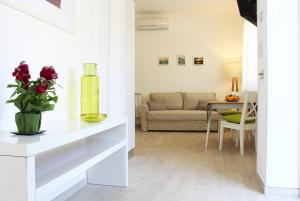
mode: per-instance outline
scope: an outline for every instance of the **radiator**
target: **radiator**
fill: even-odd
[[[135,117],[138,118],[140,117],[139,110],[138,109],[141,104],[142,98],[142,93],[135,93]]]

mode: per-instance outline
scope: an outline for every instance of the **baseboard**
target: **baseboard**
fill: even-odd
[[[134,155],[134,149],[133,149],[129,151],[128,154],[128,159],[131,159]]]
[[[256,176],[259,183],[259,187],[261,191],[261,193],[265,194],[265,186],[260,177],[256,172]]]
[[[288,188],[270,187],[264,185],[266,184],[264,184],[258,174],[257,177],[259,182],[259,186],[263,194],[264,193],[266,195],[273,195],[286,197],[299,198],[300,196],[300,188]]]
[[[269,187],[265,187],[264,193],[267,195],[276,195],[280,196],[287,197],[299,198],[300,196],[300,191],[299,187],[298,189],[294,188],[296,189],[290,188],[283,188]]]

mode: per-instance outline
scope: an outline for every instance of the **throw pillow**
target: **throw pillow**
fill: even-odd
[[[198,110],[207,110],[207,106],[208,102],[207,100],[199,100],[198,105]]]
[[[149,101],[148,103],[149,109],[150,111],[161,110],[167,110],[167,106],[165,102],[163,101]]]

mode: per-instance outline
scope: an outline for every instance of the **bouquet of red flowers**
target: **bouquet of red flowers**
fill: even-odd
[[[12,103],[21,111],[16,114],[15,118],[19,133],[27,134],[31,134],[39,131],[41,122],[41,112],[49,111],[54,109],[54,103],[56,103],[58,99],[55,91],[56,79],[59,77],[55,70],[52,66],[44,66],[40,72],[40,77],[35,80],[31,81],[30,79],[31,77],[28,66],[23,60],[12,74],[15,78],[15,84],[9,84],[7,88],[15,88],[15,89],[10,99],[6,103]],[[32,125],[29,124],[33,121]]]

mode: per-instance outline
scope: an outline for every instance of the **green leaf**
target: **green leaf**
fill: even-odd
[[[48,93],[50,93],[54,95],[56,95],[56,92],[54,91],[48,91]]]
[[[14,101],[16,100],[7,100],[6,102],[7,104],[12,103],[16,102]]]
[[[35,105],[31,103],[28,103],[28,105],[26,109],[26,112],[41,112],[50,111],[54,109],[54,105],[52,104],[47,103],[49,104],[47,104]]]
[[[17,93],[22,94],[26,94],[30,91],[23,89],[25,88],[20,87],[22,88],[18,88],[17,91]]]
[[[14,97],[17,93],[16,89],[11,96],[10,97],[10,98]]]
[[[14,98],[14,104],[20,111],[24,111],[23,104],[23,99],[25,98],[24,94],[19,95],[15,100]]]
[[[45,94],[44,93],[40,94],[36,92],[36,86],[40,85],[40,80],[36,80],[38,81],[30,81],[28,90],[24,90],[22,82],[16,80],[16,84],[10,84],[9,83],[8,88],[15,88],[15,90],[12,95],[10,99],[5,103],[14,103],[15,106],[22,112],[42,112],[52,110],[54,109],[54,104],[51,103],[57,103],[58,99],[58,97],[56,93],[54,85],[55,85],[55,82],[53,82],[49,83],[49,87]],[[15,100],[12,98],[16,96]]]
[[[6,88],[14,88],[19,86],[15,84],[10,84],[6,86],[8,87]]]
[[[52,96],[54,97],[49,96],[47,100],[50,102],[50,101],[54,101],[56,104],[58,100],[58,96]]]
[[[34,101],[34,98],[32,94],[26,94],[25,97],[22,102],[24,111],[26,111],[31,112],[29,111],[28,110],[27,108],[29,104],[30,103]]]

